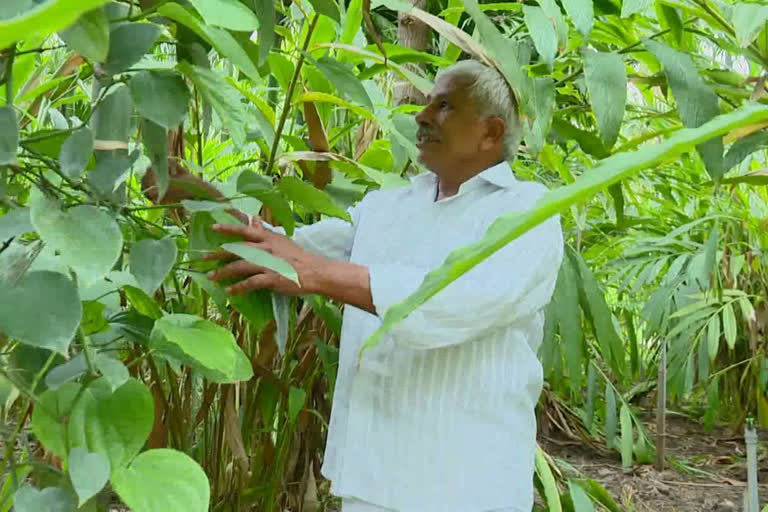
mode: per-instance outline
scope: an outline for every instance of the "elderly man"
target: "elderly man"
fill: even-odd
[[[319,294],[345,303],[338,375],[323,470],[332,483],[332,492],[343,499],[343,512],[386,511],[413,512],[529,512],[532,506],[536,427],[534,411],[542,385],[542,370],[535,354],[543,336],[543,307],[550,301],[562,255],[562,235],[557,218],[549,220],[502,249],[451,284],[394,328],[380,345],[357,359],[361,344],[379,325],[387,309],[413,293],[430,270],[440,265],[452,250],[479,240],[498,215],[531,208],[546,189],[539,184],[515,180],[508,161],[515,157],[520,131],[515,106],[505,81],[496,71],[472,60],[442,70],[423,110],[416,116],[421,162],[431,171],[414,177],[409,187],[369,193],[351,212],[352,224],[333,218],[297,230],[292,241],[256,220],[249,225],[213,227],[222,234],[238,235],[256,246],[290,262],[297,270],[301,286],[240,259],[212,273],[213,280],[240,279],[227,290],[234,295],[265,288],[287,295]]]

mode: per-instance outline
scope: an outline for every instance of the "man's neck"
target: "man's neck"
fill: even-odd
[[[445,172],[435,173],[438,177],[438,188],[436,194],[436,200],[439,200],[456,195],[460,189],[461,185],[478,174],[502,162],[504,159],[494,159],[479,163],[471,164]]]

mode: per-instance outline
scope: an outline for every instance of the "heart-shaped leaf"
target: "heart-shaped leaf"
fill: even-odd
[[[193,315],[181,314],[172,314],[164,317],[156,321],[151,335],[150,345],[155,349],[183,363],[195,367],[211,380],[218,382],[229,382],[251,379],[253,372],[250,361],[237,344],[231,332],[223,327]]]
[[[130,270],[144,291],[151,295],[159,287],[175,263],[177,255],[177,246],[172,239],[167,238],[161,240],[143,239],[132,246],[130,256]]]
[[[151,49],[161,32],[161,28],[157,25],[150,23],[124,23],[119,25],[111,31],[108,57],[103,69],[108,73],[113,74],[118,73],[127,69],[138,62]]]
[[[99,453],[90,453],[83,449],[76,447],[71,450],[68,462],[68,469],[71,481],[79,499],[80,506],[93,496],[97,494],[105,485],[109,479],[110,471],[109,462],[105,456]]]
[[[172,72],[148,71],[142,71],[131,77],[130,86],[133,101],[141,115],[159,125],[169,129],[176,127],[184,120],[190,99],[190,93],[183,79],[178,73]]]
[[[76,331],[82,317],[82,309],[76,286],[66,275],[48,271],[38,271],[26,274],[14,285],[4,284],[0,285],[0,332],[23,343],[37,347],[44,348],[65,354],[69,344]]]
[[[133,512],[165,512],[177,510],[187,512],[208,512],[210,493],[208,479],[200,466],[186,454],[170,449],[157,449],[145,452],[138,456],[129,467],[114,471],[112,477],[113,486],[120,497]]]
[[[40,491],[32,487],[26,485],[18,489],[14,496],[14,510],[17,512],[73,512],[77,505],[74,496],[69,492],[63,489],[55,487],[50,487]]]
[[[45,383],[48,388],[54,390],[59,388],[64,384],[77,378],[84,374],[88,368],[84,354],[81,353],[64,363],[51,369],[45,377]]]
[[[71,178],[78,178],[85,169],[92,154],[94,141],[92,132],[88,127],[84,127],[75,131],[67,138],[62,146],[61,152],[59,156],[60,167],[62,172]]]
[[[102,277],[110,271],[121,254],[123,238],[119,226],[113,217],[105,211],[90,205],[82,205],[63,211],[59,204],[37,193],[31,197],[31,220],[43,240],[59,252],[63,262],[73,268],[83,282],[88,283]]]
[[[103,62],[107,57],[109,46],[110,35],[109,30],[109,23],[105,11],[101,8],[97,8],[84,14],[72,25],[59,34],[66,44],[72,49],[84,57],[99,62]]]
[[[100,352],[95,359],[95,365],[109,384],[113,392],[127,382],[130,376],[127,368],[123,363]]]

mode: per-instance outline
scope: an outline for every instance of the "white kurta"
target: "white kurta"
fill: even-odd
[[[563,240],[558,218],[552,218],[514,241],[437,294],[386,335],[383,342],[357,362],[360,345],[380,326],[380,318],[349,305],[344,310],[338,374],[322,473],[332,481],[332,493],[402,512],[478,512],[502,509],[529,512],[532,505],[536,426],[534,411],[542,386],[542,370],[536,355],[543,333],[543,308],[551,298],[563,252]],[[380,315],[417,289],[428,271],[440,265],[451,250],[479,240],[499,214],[531,208],[546,189],[539,183],[516,181],[507,162],[483,171],[462,185],[457,195],[434,202],[437,180],[433,173],[420,174],[405,188],[372,192],[350,210],[354,223],[331,218],[297,230],[295,240],[306,248],[332,258],[351,261],[369,267],[373,301]]]

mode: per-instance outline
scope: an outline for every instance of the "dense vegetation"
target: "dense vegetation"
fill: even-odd
[[[400,86],[427,93],[436,70],[469,56],[499,68],[516,94],[524,121],[524,143],[513,169],[520,178],[542,181],[552,190],[531,212],[500,218],[481,243],[457,250],[410,298],[387,314],[382,332],[470,268],[552,214],[561,214],[568,248],[548,314],[541,354],[547,383],[539,408],[540,425],[618,453],[624,466],[653,461],[654,441],[643,426],[663,361],[670,406],[710,427],[719,422],[739,429],[750,417],[768,428],[767,314],[766,193],[768,5],[710,0],[556,0],[477,4],[475,0],[430,0],[422,10],[395,0],[319,0],[274,2],[270,0],[9,0],[0,5],[0,427],[0,512],[103,510],[119,500],[134,511],[322,510],[331,503],[319,470],[334,384],[341,306],[315,296],[289,300],[263,292],[230,299],[205,276],[204,253],[228,241],[210,231],[213,222],[235,222],[228,205],[292,230],[328,215],[348,219],[346,209],[371,189],[400,186],[416,171],[414,105],[393,97]],[[539,451],[536,480],[543,505],[553,511],[622,510],[597,482],[560,472],[555,461]],[[428,24],[427,48],[417,50],[399,45],[398,14]],[[244,256],[290,276],[286,263],[255,252]],[[229,204],[186,180],[189,173],[202,177],[223,193]],[[170,183],[195,195],[196,201],[167,194]]]

